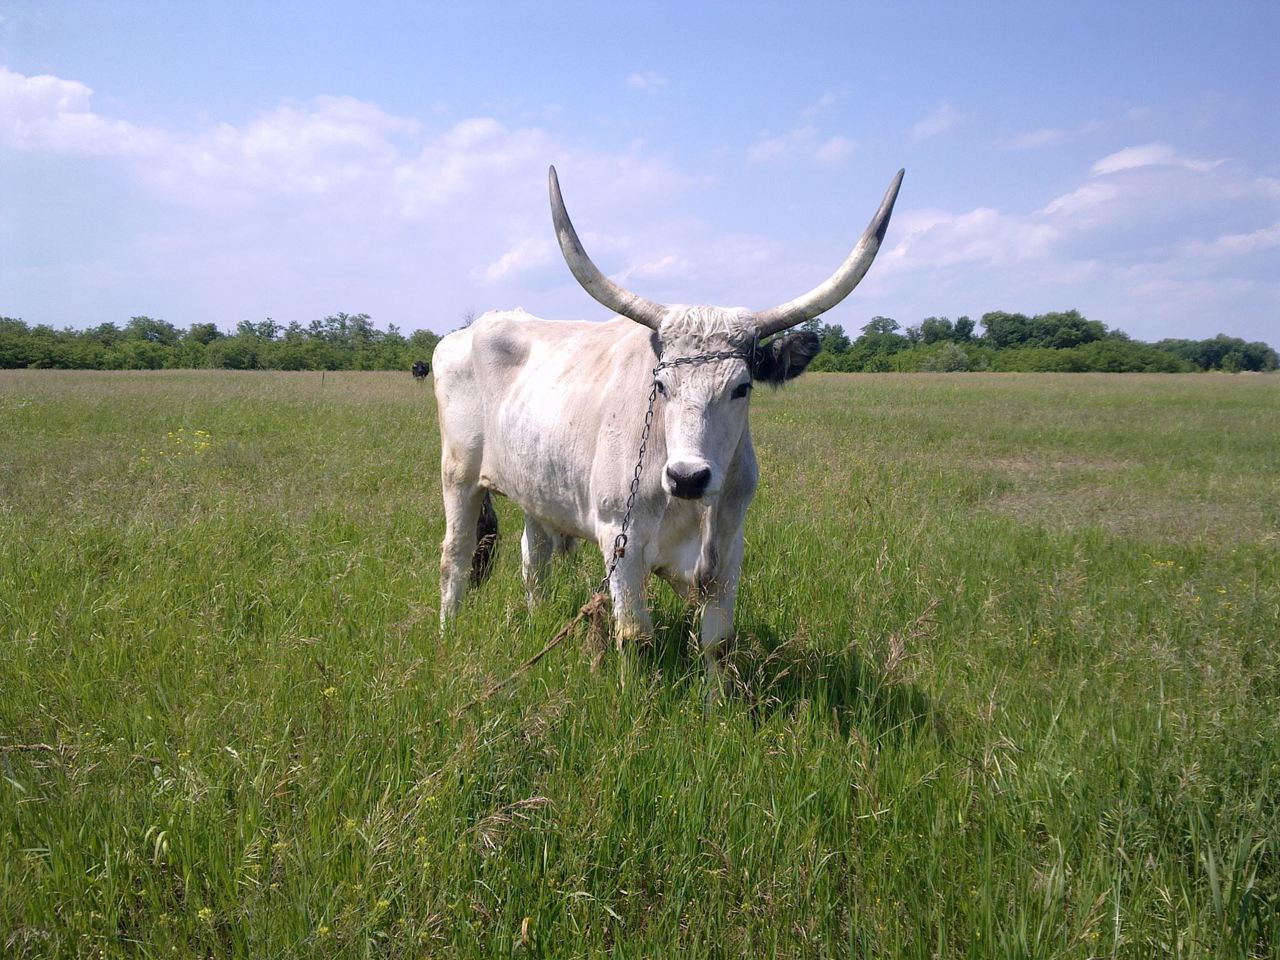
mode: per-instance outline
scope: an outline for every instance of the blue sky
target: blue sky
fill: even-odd
[[[884,250],[858,291],[825,318],[854,332],[877,313],[913,325],[925,316],[1075,309],[1142,339],[1227,333],[1280,345],[1280,4],[566,3],[447,4],[0,3],[0,314],[77,327],[146,313],[175,323],[310,320],[342,310],[412,329],[452,330],[466,311],[520,306],[549,318],[597,318],[605,313],[574,284],[556,249],[547,202],[546,165],[556,163],[568,207],[591,254],[604,271],[652,300],[768,308],[820,283],[845,257],[899,166],[908,173]]]

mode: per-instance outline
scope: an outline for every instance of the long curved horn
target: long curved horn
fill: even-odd
[[[563,255],[572,273],[584,289],[595,299],[608,308],[656,331],[666,311],[666,307],[632,293],[613,282],[598,270],[586,253],[571,222],[564,205],[555,169],[553,165],[549,169],[549,187],[554,226]]]
[[[905,171],[900,169],[890,185],[878,210],[850,255],[831,278],[802,296],[769,310],[755,314],[759,337],[763,338],[813,318],[834,307],[856,287],[871,265],[883,240]]]

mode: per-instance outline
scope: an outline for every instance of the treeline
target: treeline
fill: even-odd
[[[1278,352],[1263,342],[1249,342],[1221,334],[1206,340],[1165,339],[1153,344],[1132,340],[1128,335],[1071,310],[1034,316],[996,311],[982,315],[980,333],[974,321],[965,315],[953,322],[945,317],[930,317],[903,331],[896,320],[875,316],[853,340],[839,327],[814,320],[805,325],[820,337],[821,349],[809,368],[813,370],[860,372],[951,372],[976,371],[1061,372],[1114,372],[1271,371],[1280,366]]]
[[[1153,343],[1140,342],[1072,310],[1035,316],[996,311],[982,315],[980,332],[971,318],[930,317],[904,330],[891,318],[875,316],[854,340],[839,326],[809,320],[805,327],[820,336],[821,350],[809,368],[816,371],[885,372],[936,371],[1114,372],[1269,371],[1280,367],[1280,357],[1269,345],[1221,335],[1201,341],[1168,339]],[[300,370],[407,370],[415,359],[429,360],[440,336],[425,330],[404,337],[394,325],[380,331],[366,314],[337,313],[309,324],[241,321],[231,335],[206,322],[183,329],[163,320],[137,315],[122,327],[110,322],[83,330],[53,328],[0,316],[0,368],[154,369],[197,368]]]
[[[233,334],[225,334],[212,323],[197,323],[183,330],[165,321],[143,316],[132,317],[122,328],[110,322],[83,330],[56,330],[46,325],[30,326],[20,320],[0,316],[0,368],[127,369],[197,368],[299,370],[407,370],[415,359],[429,359],[440,336],[425,330],[404,337],[394,325],[380,331],[366,314],[337,313],[303,326],[296,322],[283,326],[270,320],[240,323]]]

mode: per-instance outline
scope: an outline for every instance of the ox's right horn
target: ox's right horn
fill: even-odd
[[[586,253],[571,222],[564,205],[555,169],[553,165],[549,169],[549,187],[554,226],[563,255],[573,275],[587,292],[605,307],[657,331],[666,310],[664,306],[636,295],[613,282],[596,267]]]
[[[772,309],[755,314],[758,335],[762,338],[791,327],[817,316],[834,307],[856,287],[871,265],[883,240],[905,171],[900,169],[889,186],[878,210],[850,255],[831,278],[802,296]]]

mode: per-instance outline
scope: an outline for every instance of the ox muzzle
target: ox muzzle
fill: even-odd
[[[712,477],[712,468],[704,462],[692,461],[672,461],[667,463],[663,477],[663,485],[669,495],[682,499],[695,500],[708,495]]]

